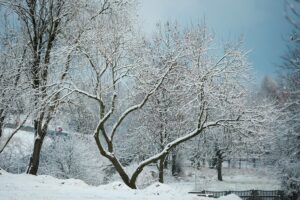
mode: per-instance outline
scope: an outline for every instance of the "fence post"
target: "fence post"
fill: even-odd
[[[284,192],[280,190],[277,192],[277,195],[280,197],[277,199],[281,200],[284,200]]]
[[[258,193],[258,191],[256,190],[251,190],[251,198],[250,196],[249,200],[259,200],[260,199]]]

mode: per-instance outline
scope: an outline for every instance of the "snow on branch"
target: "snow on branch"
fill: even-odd
[[[143,107],[146,102],[147,102],[149,98],[161,85],[168,74],[175,65],[176,64],[172,64],[166,71],[162,77],[161,77],[159,81],[156,85],[154,89],[153,89],[149,92],[146,95],[140,104],[135,105],[127,109],[120,117],[113,127],[111,133],[111,140],[113,140],[115,133],[117,129],[121,124],[122,122],[130,113]]]

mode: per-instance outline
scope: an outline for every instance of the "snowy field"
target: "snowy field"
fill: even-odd
[[[40,175],[42,176],[36,176],[21,174],[17,175],[8,173],[3,170],[0,170],[0,194],[1,200],[63,200],[67,199],[78,200],[83,200],[87,199],[92,200],[156,200],[160,199],[163,200],[208,200],[212,198],[200,197],[176,190],[170,186],[163,184],[155,183],[142,190],[132,190],[120,182],[114,182],[107,185],[103,185],[96,187],[87,185],[82,181],[74,179],[62,180],[64,179],[57,179],[50,176]],[[218,198],[221,200],[240,200],[240,198],[234,195],[229,195],[229,196]]]
[[[273,172],[266,169],[257,168],[247,169],[231,169],[223,168],[223,182],[217,181],[216,170],[205,168],[198,170],[188,167],[185,168],[182,176],[175,178],[167,172],[165,175],[165,180],[166,184],[162,184],[156,183],[157,177],[152,177],[151,174],[157,171],[156,167],[147,166],[138,180],[138,185],[144,189],[138,190],[133,190],[129,188],[120,181],[120,177],[117,174],[112,177],[113,182],[107,185],[91,186],[80,180],[76,179],[57,179],[47,175],[34,176],[22,174],[17,175],[8,173],[3,170],[0,171],[0,200],[27,200],[44,199],[48,200],[65,199],[98,199],[105,199],[109,200],[116,199],[132,200],[139,199],[158,199],[169,200],[167,199],[205,200],[210,198],[199,197],[193,194],[188,194],[188,192],[205,190],[216,191],[241,190],[249,190],[253,189],[266,190],[276,190],[280,189],[280,184]],[[15,149],[14,154],[29,154],[32,147],[33,139],[33,134],[25,131],[20,131],[14,137],[8,147]],[[234,200],[239,198],[233,195],[221,198]],[[7,137],[12,130],[6,128],[4,137]],[[51,139],[47,139],[45,144],[51,143]],[[128,172],[135,166],[128,166]]]
[[[224,168],[222,169],[223,173],[223,181],[217,181],[217,174],[215,169],[203,168],[197,172],[191,177],[194,177],[194,189],[198,191],[206,190],[215,191],[243,190],[253,190],[251,189],[260,190],[280,190],[280,182],[274,173],[266,168],[239,169],[230,169]]]

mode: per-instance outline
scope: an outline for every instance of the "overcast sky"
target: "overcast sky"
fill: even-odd
[[[260,81],[263,76],[268,75],[274,76],[276,69],[275,65],[281,64],[281,57],[286,50],[286,41],[289,37],[292,29],[284,17],[284,0],[141,0],[139,15],[144,28],[149,34],[153,31],[157,22],[164,22],[168,20],[175,20],[184,26],[192,22],[196,23],[203,21],[204,17],[207,25],[214,33],[219,44],[228,40],[235,40],[243,36],[245,41],[245,48],[252,50],[250,54],[250,61],[253,65]]]

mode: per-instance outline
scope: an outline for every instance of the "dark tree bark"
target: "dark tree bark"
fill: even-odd
[[[217,178],[220,182],[221,181],[223,180],[222,175],[222,165],[224,157],[223,154],[225,153],[221,151],[223,150],[220,150],[216,145],[215,150],[215,156],[213,160],[213,166],[215,166],[217,171]]]
[[[159,181],[160,183],[164,183],[164,172],[166,161],[166,159],[167,155],[164,155],[166,156],[161,157],[159,161]]]
[[[35,138],[34,143],[34,147],[32,155],[31,154],[29,165],[27,171],[28,174],[37,175],[38,169],[39,168],[40,154],[42,147],[44,139],[43,137],[39,138]],[[44,132],[44,134],[42,133],[44,136],[45,134]]]
[[[37,175],[38,169],[39,168],[40,154],[44,140],[45,137],[47,133],[48,128],[48,124],[50,121],[51,120],[47,120],[43,127],[42,122],[42,120],[35,120],[34,123],[35,134],[34,145],[32,154],[30,158],[29,164],[26,173],[34,175]],[[42,117],[39,119],[43,119],[43,114],[45,113],[42,113],[40,117]]]
[[[169,154],[167,155],[166,156],[164,163],[164,169],[168,169],[169,165]]]
[[[2,109],[0,109],[0,139],[2,137],[3,133],[3,129],[5,117],[3,114],[4,110]]]
[[[174,176],[176,176],[181,173],[181,169],[182,171],[181,167],[178,162],[178,152],[175,148],[172,152],[172,169],[171,169],[173,177]]]
[[[253,168],[256,168],[256,160],[257,159],[253,158]]]
[[[176,152],[175,154],[173,150],[172,153],[172,160],[171,171],[173,176],[177,175],[176,174]]]
[[[222,176],[222,161],[221,160],[219,161],[218,162],[216,167],[217,171],[217,176],[219,181],[223,181]]]

